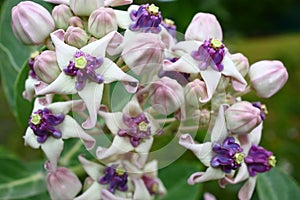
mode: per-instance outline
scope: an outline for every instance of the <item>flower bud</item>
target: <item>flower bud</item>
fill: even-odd
[[[244,55],[240,53],[238,53],[230,55],[230,57],[236,67],[241,74],[243,76],[244,76],[248,73],[249,69],[249,65],[248,58],[244,56]]]
[[[288,73],[282,62],[276,60],[270,61],[264,60],[255,63],[251,65],[249,71],[249,75],[252,86],[256,92],[256,94],[260,97],[265,98],[269,98],[282,88],[286,82],[288,78]]]
[[[254,106],[249,102],[243,101],[235,103],[231,106],[225,111],[225,115],[227,128],[230,131],[235,134],[248,134],[262,122],[261,114],[261,110],[258,108]]]
[[[184,102],[183,88],[181,86],[176,80],[166,77],[161,78],[161,79],[150,84],[149,89],[149,93],[148,100],[150,105],[158,112],[165,115],[168,115],[174,112],[179,109]]]
[[[207,99],[208,97],[207,98],[206,84],[202,81],[198,80],[200,79],[195,79],[195,80],[187,84],[185,88],[184,89],[185,96],[187,103],[195,107],[199,107],[200,102],[199,99]]]
[[[34,71],[40,80],[48,84],[52,82],[57,78],[61,71],[57,63],[56,53],[53,51],[48,50],[44,51],[39,55],[35,58],[34,67],[33,65]]]
[[[95,10],[100,7],[103,7],[104,5],[104,1],[102,0],[70,0],[69,4],[72,10],[76,15],[81,16],[88,16]]]
[[[55,171],[51,171],[47,174],[46,178],[47,188],[50,195],[51,199],[73,199],[81,189],[82,185],[80,181],[76,175],[71,171],[68,169],[64,167],[58,167]]]
[[[55,6],[52,11],[52,16],[54,20],[56,28],[58,29],[62,29],[66,30],[68,28],[68,24],[69,20],[73,15],[70,8],[66,5],[65,4],[62,4]]]
[[[118,27],[115,13],[114,13],[113,9],[109,8],[102,7],[92,12],[92,13],[89,18],[88,23],[88,29],[90,33],[94,36],[98,38],[100,38],[113,31],[117,31]]]
[[[71,27],[70,25],[66,31],[65,36],[64,34],[64,39],[67,44],[74,46],[78,48],[80,48],[86,45],[89,39],[87,33],[82,29],[78,27]]]
[[[68,26],[78,27],[84,29],[84,23],[82,19],[77,16],[74,16],[70,18],[68,22]]]
[[[54,22],[50,14],[45,8],[38,4],[30,1],[23,1],[25,2],[20,2],[17,6],[13,7],[12,12],[12,20],[11,24],[13,32],[16,38],[23,43],[27,45],[38,45],[43,44],[55,27]]]

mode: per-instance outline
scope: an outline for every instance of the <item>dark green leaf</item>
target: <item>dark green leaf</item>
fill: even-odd
[[[277,168],[275,168],[270,171],[266,173],[258,175],[257,180],[257,185],[256,187],[258,195],[260,200],[285,200],[296,199],[300,199],[300,189],[299,185],[293,178],[282,172]]]

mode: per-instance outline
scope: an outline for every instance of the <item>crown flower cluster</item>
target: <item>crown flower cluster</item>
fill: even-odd
[[[282,62],[275,60],[265,60],[250,64],[246,56],[240,53],[232,53],[223,42],[223,32],[217,19],[213,14],[200,12],[195,15],[188,25],[182,40],[178,40],[175,22],[163,16],[163,12],[154,4],[137,5],[128,0],[45,0],[54,5],[51,12],[40,5],[31,1],[24,1],[12,8],[12,20],[11,24],[14,35],[23,44],[35,46],[43,45],[42,49],[30,55],[27,62],[29,70],[23,97],[34,104],[32,113],[28,118],[28,127],[24,136],[25,144],[37,149],[41,148],[47,159],[45,164],[47,188],[52,199],[105,199],[153,199],[166,194],[167,190],[158,175],[161,160],[152,155],[153,145],[165,135],[172,136],[177,146],[193,152],[195,156],[207,169],[203,172],[193,172],[187,181],[190,185],[218,179],[221,186],[248,181],[240,190],[238,195],[240,199],[250,199],[255,187],[256,174],[270,171],[276,164],[275,156],[259,144],[263,129],[263,123],[267,118],[267,107],[258,101],[252,102],[243,99],[243,95],[253,91],[260,98],[269,98],[279,91],[288,80],[288,73]],[[87,153],[93,155],[94,159],[75,151],[69,151],[77,155],[78,161],[86,175],[84,183],[65,165],[61,154],[66,151],[64,143],[71,139],[78,140]],[[195,136],[202,133],[197,130],[206,130],[209,140],[199,142]],[[127,6],[127,10],[119,10],[116,6]]]

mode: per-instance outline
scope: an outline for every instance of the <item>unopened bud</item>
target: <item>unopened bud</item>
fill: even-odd
[[[206,84],[202,81],[198,79],[195,79],[195,80],[191,82],[186,85],[184,91],[187,103],[195,107],[199,107],[200,101],[198,100],[202,99],[206,99],[208,98],[207,95]]]
[[[62,29],[66,30],[68,28],[68,24],[69,20],[73,15],[71,11],[70,7],[64,4],[60,4],[60,5],[55,6],[52,11],[52,16],[54,20],[56,28],[58,29]]]
[[[118,27],[115,13],[114,13],[113,9],[104,7],[102,7],[92,12],[92,13],[89,18],[88,23],[88,29],[90,33],[94,36],[98,38],[100,38],[113,31],[117,31]]]
[[[241,74],[243,76],[244,76],[248,73],[249,69],[249,63],[247,57],[246,58],[243,54],[239,53],[234,54],[230,55],[230,57],[232,60],[234,64],[238,70]]]
[[[70,0],[70,2],[69,3],[72,10],[76,15],[81,16],[88,16],[95,10],[100,7],[103,7],[104,5],[104,1],[102,0]]]
[[[249,71],[249,75],[252,86],[256,92],[256,94],[260,97],[265,98],[269,98],[282,88],[286,82],[288,78],[288,73],[282,62],[276,60],[270,61],[264,60],[255,63],[251,65]]]
[[[44,51],[39,55],[35,58],[34,67],[33,65],[34,71],[40,80],[48,84],[52,82],[57,78],[61,71],[57,63],[56,53],[53,51],[48,50]]]
[[[80,48],[86,45],[89,39],[87,33],[82,29],[78,27],[73,27],[69,26],[64,36],[65,42],[70,45],[74,46],[78,48]]]
[[[262,122],[261,111],[260,109],[254,106],[249,102],[243,101],[235,103],[226,110],[225,115],[227,127],[228,130],[235,134],[248,134]]]
[[[69,27],[70,26],[77,27],[84,29],[84,23],[82,19],[77,16],[74,16],[70,18],[68,22]]]
[[[152,83],[149,87],[149,93],[148,100],[150,105],[158,112],[165,115],[168,115],[174,112],[180,108],[184,102],[183,88],[181,86],[176,80],[166,77],[164,77],[159,80]]]
[[[45,8],[38,4],[30,1],[24,1],[12,8],[12,19],[11,26],[14,34],[17,39],[23,43],[27,45],[38,45],[43,44],[55,27],[54,22],[51,15]]]

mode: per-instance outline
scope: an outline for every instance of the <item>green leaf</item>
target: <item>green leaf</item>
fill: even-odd
[[[300,189],[299,185],[293,178],[286,174],[282,172],[277,168],[273,168],[273,169],[266,173],[258,175],[257,179],[257,183],[256,187],[259,199],[262,200],[285,200],[296,199],[300,199]]]
[[[199,197],[201,190],[201,186],[200,184],[196,184],[192,186],[187,183],[187,181],[190,175],[195,172],[199,171],[199,166],[194,162],[187,162],[177,161],[159,171],[159,177],[163,182],[167,189],[167,194],[161,199],[166,200],[182,199],[187,200],[194,200],[199,199]]]
[[[32,164],[24,164],[18,160],[7,158],[0,157],[0,199],[21,199],[30,198],[44,193],[47,191],[45,181],[45,176],[43,168],[43,162],[40,162]]]

